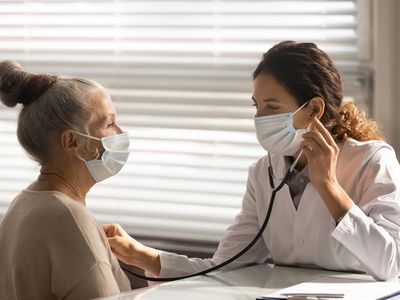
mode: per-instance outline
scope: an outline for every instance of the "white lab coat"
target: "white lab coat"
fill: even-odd
[[[379,280],[383,280],[398,276],[400,269],[400,167],[393,149],[386,143],[377,141],[359,142],[349,138],[340,146],[340,152],[337,164],[337,180],[355,204],[336,226],[334,221],[319,194],[309,182],[302,195],[298,209],[294,207],[287,184],[277,194],[269,223],[262,237],[251,250],[232,265],[236,267],[247,264],[264,262],[266,258],[272,258],[275,264],[310,266],[333,270],[353,270],[367,272]],[[212,259],[189,258],[185,256],[160,251],[161,269],[160,277],[180,275],[202,270],[226,260],[243,249],[256,234],[264,220],[269,203],[271,194],[268,176],[268,158],[265,156],[249,168],[248,182],[241,209],[234,222],[228,229]],[[271,155],[275,178],[282,178],[286,172],[284,156]],[[275,179],[275,187],[280,183]]]

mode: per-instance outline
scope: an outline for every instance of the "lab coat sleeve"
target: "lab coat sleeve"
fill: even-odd
[[[258,222],[257,215],[256,202],[253,183],[253,167],[251,167],[249,173],[246,191],[242,203],[241,210],[235,219],[234,225],[229,226],[225,235],[219,244],[218,248],[213,257],[209,259],[193,258],[188,258],[187,256],[161,251],[160,252],[161,271],[159,276],[162,277],[176,276],[198,272],[216,265],[223,262],[236,254],[246,247],[248,243],[252,240],[257,233],[260,227]],[[265,261],[269,254],[262,238],[245,254],[237,260],[224,269],[228,269],[254,263],[260,263]]]
[[[386,280],[398,276],[400,271],[400,168],[394,152],[392,149],[386,147],[378,150],[371,158],[367,164],[362,176],[359,186],[363,191],[361,201],[358,206],[354,205],[342,219],[332,233],[334,238],[357,257],[360,263],[364,268],[366,272],[370,274],[377,280]]]

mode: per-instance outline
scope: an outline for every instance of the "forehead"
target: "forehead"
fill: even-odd
[[[100,90],[95,91],[93,97],[91,102],[90,100],[90,108],[92,113],[91,120],[93,122],[100,122],[102,121],[106,118],[111,115],[115,115],[116,111],[113,103],[110,97],[106,91],[102,89],[98,89]]]
[[[270,95],[277,94],[288,93],[287,89],[282,85],[272,76],[271,75],[262,73],[258,75],[254,81],[254,93],[260,94],[261,96],[267,94],[272,94]]]
[[[253,99],[259,103],[267,101],[271,101],[279,103],[289,107],[296,107],[298,102],[295,98],[284,85],[280,84],[272,75],[263,73],[257,76],[254,82]]]

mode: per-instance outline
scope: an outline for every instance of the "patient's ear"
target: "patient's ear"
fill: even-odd
[[[308,106],[311,111],[310,114],[310,118],[314,118],[315,116],[318,120],[319,119],[323,116],[325,108],[325,104],[324,100],[320,97],[313,97],[309,102]]]
[[[61,148],[67,153],[73,155],[77,155],[81,147],[80,143],[82,143],[81,139],[80,139],[74,131],[70,129],[67,129],[62,132],[60,136],[60,140]]]

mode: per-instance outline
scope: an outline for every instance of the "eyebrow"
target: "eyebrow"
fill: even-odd
[[[264,102],[280,102],[275,98],[270,97],[272,98],[267,98],[262,101]],[[258,102],[257,101],[253,96],[251,97],[254,102]]]
[[[115,118],[116,115],[114,114],[108,114],[104,116],[101,120],[103,122],[107,121],[109,118]]]

